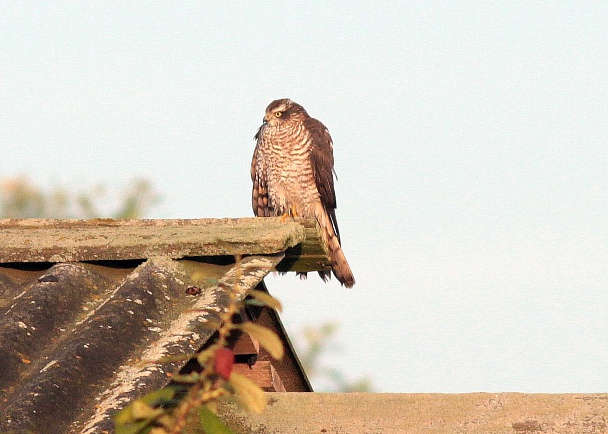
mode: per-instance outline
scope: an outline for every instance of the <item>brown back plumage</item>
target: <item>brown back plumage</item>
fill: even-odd
[[[264,121],[255,136],[257,143],[252,160],[251,175],[253,183],[252,202],[254,214],[260,217],[288,215],[307,217],[315,217],[322,229],[322,235],[328,247],[333,273],[344,286],[352,287],[355,281],[351,270],[341,248],[341,241],[335,212],[336,200],[334,187],[333,150],[332,140],[326,127],[319,121],[310,117],[302,106],[288,99],[281,99],[271,102],[266,110]],[[319,272],[324,281],[331,277],[327,270]]]

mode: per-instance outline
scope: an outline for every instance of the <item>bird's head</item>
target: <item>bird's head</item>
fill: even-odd
[[[266,109],[264,118],[264,122],[272,126],[278,126],[285,122],[288,122],[294,120],[300,120],[308,116],[304,108],[300,105],[288,99],[279,99],[270,103]]]

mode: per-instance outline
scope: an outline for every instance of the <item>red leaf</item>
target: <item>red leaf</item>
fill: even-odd
[[[234,355],[231,349],[223,347],[217,349],[215,353],[214,364],[213,368],[215,373],[227,380],[230,376],[233,367],[234,361]]]

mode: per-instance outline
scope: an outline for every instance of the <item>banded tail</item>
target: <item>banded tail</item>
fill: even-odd
[[[332,222],[323,205],[319,202],[314,206],[313,213],[322,230],[322,234],[323,240],[329,248],[330,263],[332,268],[333,273],[340,283],[350,289],[356,283],[352,272],[341,247],[339,236],[334,229]],[[328,271],[320,271],[319,274],[325,282],[330,277]]]

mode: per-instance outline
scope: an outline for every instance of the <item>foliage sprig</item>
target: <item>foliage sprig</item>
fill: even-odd
[[[246,302],[239,299],[242,270],[240,257],[237,257],[235,283],[230,287],[223,287],[228,291],[229,299],[226,309],[220,314],[220,325],[217,331],[217,339],[209,346],[195,356],[203,370],[186,375],[175,375],[173,379],[188,386],[171,385],[148,394],[134,401],[113,416],[115,424],[116,434],[183,434],[192,413],[198,412],[201,428],[207,433],[233,433],[216,414],[217,405],[221,399],[235,398],[241,407],[249,411],[261,413],[267,405],[264,391],[250,379],[233,371],[234,354],[228,343],[228,339],[233,330],[247,333],[257,340],[274,359],[282,359],[284,352],[283,345],[279,337],[270,329],[250,322],[235,323],[234,318]],[[280,310],[280,302],[265,292],[250,289],[246,294],[256,302]]]

